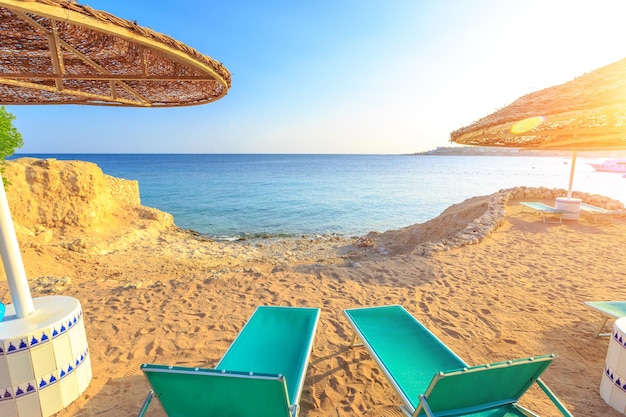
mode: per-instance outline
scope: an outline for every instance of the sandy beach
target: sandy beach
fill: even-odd
[[[258,305],[272,305],[321,307],[321,316],[302,396],[300,416],[400,416],[400,400],[376,365],[363,348],[349,349],[351,330],[341,310],[354,307],[401,304],[470,365],[550,353],[559,355],[544,375],[544,380],[575,416],[621,416],[601,399],[599,389],[609,338],[592,338],[600,316],[584,306],[583,301],[624,299],[623,276],[626,266],[626,219],[617,216],[612,223],[583,217],[561,224],[543,223],[535,213],[523,210],[518,200],[507,201],[502,219],[484,240],[454,248],[424,253],[415,242],[440,241],[444,235],[456,233],[485,212],[487,196],[450,204],[451,208],[428,224],[416,225],[398,231],[357,238],[318,236],[218,243],[176,227],[167,214],[113,197],[105,190],[112,185],[91,163],[77,167],[70,182],[67,162],[15,162],[6,173],[12,184],[7,190],[33,297],[56,294],[75,297],[82,303],[94,377],[85,393],[57,416],[136,416],[150,387],[138,367],[143,363],[213,367]],[[522,402],[543,416],[559,415],[538,389],[532,389]],[[78,193],[83,204],[98,198],[101,216],[81,217],[72,197]],[[53,174],[68,184],[84,184],[80,191],[61,186],[45,195]],[[33,200],[46,199],[51,212],[33,219]],[[0,283],[0,301],[11,302],[6,279]],[[156,400],[147,416],[166,416]],[[61,217],[59,203],[70,207]],[[31,175],[39,169],[48,175]]]

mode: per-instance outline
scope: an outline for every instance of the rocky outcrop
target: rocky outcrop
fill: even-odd
[[[507,204],[511,201],[521,200],[530,201],[544,200],[553,202],[558,197],[567,196],[567,191],[563,189],[550,189],[543,187],[518,187],[499,191],[489,196],[471,198],[459,204],[454,205],[445,210],[440,216],[425,223],[383,233],[372,233],[366,237],[368,245],[363,244],[362,247],[376,247],[382,254],[391,254],[414,253],[422,255],[427,255],[468,245],[479,243],[504,223]],[[618,211],[624,209],[624,204],[616,200],[601,195],[577,192],[572,192],[572,198],[580,198],[583,202],[596,206]]]
[[[156,236],[166,229],[175,228],[172,215],[153,208],[141,206],[138,182],[107,176],[96,164],[80,161],[60,161],[53,159],[22,158],[7,163],[5,177],[10,183],[6,188],[10,208],[20,242],[30,245],[54,244],[72,251],[102,254],[125,248],[140,240]],[[517,187],[498,191],[492,195],[474,197],[446,209],[440,216],[424,223],[382,233],[372,233],[356,240],[354,247],[387,255],[412,253],[426,255],[481,242],[504,222],[507,203],[515,200],[538,201],[552,201],[568,193],[562,189]],[[590,204],[614,210],[623,210],[624,206],[621,202],[599,195],[575,192],[572,196]]]
[[[56,239],[64,241],[67,246],[87,250],[91,247],[98,246],[102,248],[105,241],[109,246],[118,240],[129,241],[140,238],[141,233],[153,233],[174,226],[173,218],[170,214],[141,205],[138,182],[117,178],[104,174],[96,164],[80,161],[61,161],[54,159],[21,158],[12,161],[8,161],[4,176],[9,183],[6,187],[7,197],[12,216],[20,239],[29,238],[40,243],[49,243]],[[75,243],[78,239],[83,243]]]

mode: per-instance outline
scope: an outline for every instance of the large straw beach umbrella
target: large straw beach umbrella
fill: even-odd
[[[568,82],[525,95],[507,106],[469,125],[451,133],[451,142],[461,144],[500,147],[541,149],[548,150],[567,150],[573,153],[567,199],[571,199],[575,165],[577,151],[615,150],[626,149],[626,58],[580,76]]]
[[[225,96],[231,84],[230,74],[222,64],[167,36],[104,12],[64,0],[0,0],[0,30],[2,34],[0,42],[0,103],[5,104],[78,104],[147,107],[164,107],[194,105],[213,102]]]
[[[222,64],[167,36],[104,12],[64,0],[0,0],[0,104],[68,104],[148,107],[166,107],[195,105],[213,102],[225,96],[231,84],[230,74]],[[28,299],[11,285],[11,293],[23,316],[29,315]],[[12,265],[15,256],[10,256],[4,262]],[[7,212],[2,212],[2,219],[11,219]]]
[[[222,64],[182,43],[130,21],[66,0],[0,0],[0,105],[74,104],[143,107],[167,107],[196,105],[214,102],[225,96],[231,85],[230,73]],[[82,318],[81,305],[70,297],[41,297],[33,302],[30,292],[4,188],[0,185],[0,251],[13,303],[14,315],[0,322],[0,362],[11,369],[11,360],[18,355],[6,355],[16,350],[30,351],[31,346],[47,346],[54,351],[67,350],[66,345],[55,346],[55,337],[67,331]],[[49,376],[35,374],[37,388],[17,372],[9,382],[0,374],[0,391],[14,395],[7,400],[6,393],[0,402],[0,416],[27,415],[38,406],[42,416],[52,415],[66,406],[85,390],[91,378],[90,366],[77,367],[88,357],[83,327],[81,336],[70,338],[84,344],[84,351],[75,352],[75,346],[70,346],[77,363],[70,360],[67,369],[55,369]],[[50,391],[33,401],[39,391],[58,381],[59,396],[50,396]],[[61,378],[74,371],[77,378]]]

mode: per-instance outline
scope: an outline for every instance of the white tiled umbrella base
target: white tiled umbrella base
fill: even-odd
[[[613,329],[607,353],[605,366],[600,385],[600,394],[605,401],[615,409],[623,414],[626,414],[626,318],[620,318],[614,322]]]
[[[48,296],[33,299],[35,311],[26,318],[16,318],[14,305],[7,305],[6,317],[0,324],[0,417],[48,417],[66,407],[78,397],[88,387],[92,374],[86,335],[81,307],[79,301],[71,297],[63,296]]]
[[[580,215],[581,199],[577,198],[558,197],[556,199],[555,208],[561,210],[565,210],[571,213],[562,214],[562,218],[566,220],[578,220]]]

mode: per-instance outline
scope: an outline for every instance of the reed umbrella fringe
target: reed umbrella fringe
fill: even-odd
[[[613,150],[626,148],[626,58],[580,76],[566,83],[541,90],[523,96],[507,106],[477,121],[450,134],[451,142],[470,145],[522,148],[577,150]]]
[[[164,107],[195,105],[213,102],[225,96],[231,86],[231,75],[221,63],[170,37],[105,12],[64,0],[0,0],[0,104],[65,104]]]

